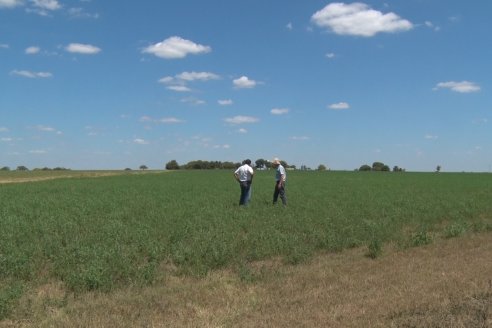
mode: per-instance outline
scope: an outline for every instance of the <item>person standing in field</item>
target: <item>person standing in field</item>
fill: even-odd
[[[254,174],[253,168],[251,166],[251,160],[247,159],[242,162],[242,165],[234,172],[234,176],[237,182],[238,181],[240,185],[241,193],[239,203],[240,207],[242,205],[246,206],[249,203],[251,195],[251,187],[252,181]]]
[[[287,204],[287,199],[285,191],[286,175],[286,171],[285,169],[280,162],[279,158],[275,158],[272,163],[273,166],[276,170],[276,177],[275,175],[276,182],[273,197],[273,204],[275,205],[277,202],[279,195],[281,199],[284,206],[288,205]]]

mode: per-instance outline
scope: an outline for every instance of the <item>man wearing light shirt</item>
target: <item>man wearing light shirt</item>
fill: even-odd
[[[279,195],[281,199],[284,206],[288,205],[287,204],[287,200],[285,192],[286,175],[286,171],[285,169],[281,164],[279,159],[275,158],[272,163],[274,168],[276,169],[276,181],[274,193],[273,198],[273,202],[274,206],[277,202],[278,198]]]
[[[242,164],[234,173],[235,180],[239,182],[241,190],[241,194],[239,202],[240,207],[242,205],[246,206],[250,200],[250,194],[252,181],[254,174],[254,172],[251,166],[251,160],[245,159]]]

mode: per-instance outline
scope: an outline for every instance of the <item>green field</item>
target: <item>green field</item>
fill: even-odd
[[[294,264],[307,260],[317,251],[336,251],[359,246],[367,247],[369,256],[376,258],[388,243],[404,248],[431,243],[436,238],[449,238],[472,232],[492,230],[492,174],[440,173],[314,172],[288,171],[287,194],[290,205],[286,208],[271,205],[275,172],[257,172],[253,185],[252,204],[247,208],[238,208],[239,188],[230,171],[207,171],[183,171],[141,174],[126,174],[98,178],[74,177],[35,182],[0,184],[0,319],[7,316],[18,299],[27,291],[47,281],[62,281],[67,290],[78,294],[91,290],[108,291],[127,286],[142,286],[152,284],[158,270],[165,265],[175,266],[181,274],[201,276],[212,270],[228,267],[247,280],[249,276],[246,264],[258,260],[281,257],[286,263]],[[16,172],[2,173],[4,178]]]

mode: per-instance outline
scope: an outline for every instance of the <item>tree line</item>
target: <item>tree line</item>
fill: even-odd
[[[387,172],[391,171],[389,166],[381,162],[375,162],[370,166],[366,164],[365,164],[359,167],[361,168],[357,169],[357,171],[372,171],[383,172]],[[394,166],[393,168],[393,172],[403,172],[406,170],[397,166]]]
[[[194,160],[182,165],[178,164],[177,160],[172,160],[167,162],[165,166],[166,170],[176,170],[183,169],[187,170],[194,169],[228,169],[230,170],[235,169],[242,165],[240,162],[236,162],[224,161],[226,162],[218,161],[214,161]],[[270,161],[263,159],[257,159],[255,162],[255,169],[268,169],[272,167],[272,163]],[[289,164],[281,159],[281,164],[286,168],[296,169],[296,165],[287,165]]]

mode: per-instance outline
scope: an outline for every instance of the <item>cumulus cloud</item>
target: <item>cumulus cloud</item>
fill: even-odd
[[[305,136],[294,136],[290,137],[291,140],[300,141],[305,141],[310,139],[309,137]]]
[[[245,76],[241,76],[240,78],[233,80],[233,85],[237,88],[254,88],[257,84],[257,82],[253,80],[251,80],[247,77]]]
[[[270,112],[272,113],[270,114],[277,115],[283,115],[288,113],[289,111],[289,109],[285,108],[273,108]]]
[[[247,129],[243,128],[239,128],[241,129],[238,129],[238,132],[242,134],[246,134],[248,132]]]
[[[233,101],[230,99],[225,99],[221,100],[218,100],[218,104],[222,106],[228,106],[233,104]]]
[[[183,123],[184,121],[174,117],[170,117],[162,118],[158,119],[147,116],[144,116],[140,118],[140,122],[142,122],[146,123],[146,122],[159,124],[172,124]]]
[[[40,155],[47,154],[47,151],[45,150],[30,150],[29,153],[32,154],[36,154]]]
[[[26,48],[25,53],[28,54],[36,54],[40,52],[40,48],[36,46],[33,46]]]
[[[198,54],[207,53],[211,51],[211,47],[197,44],[189,40],[187,40],[177,36],[173,36],[163,41],[147,47],[141,52],[145,53],[149,53],[161,58],[168,59],[177,59],[186,57],[189,54]]]
[[[186,81],[193,81],[197,80],[202,81],[215,80],[221,78],[216,74],[208,72],[196,72],[192,71],[194,72],[183,72],[175,76],[179,79]]]
[[[172,86],[168,86],[167,89],[178,92],[190,92],[191,90],[190,88],[184,85],[170,85]]]
[[[36,72],[24,70],[14,70],[9,74],[14,75],[29,78],[34,78],[32,79],[39,78],[50,78],[53,76],[52,73],[48,72]]]
[[[379,33],[392,33],[410,30],[414,25],[409,21],[401,18],[394,13],[385,13],[372,9],[367,5],[363,3],[354,3],[350,4],[340,3],[331,3],[311,16],[311,21],[319,27],[328,29],[339,35],[350,35],[367,37],[371,37]]]
[[[145,145],[149,144],[149,141],[143,140],[145,139],[137,138],[133,140],[133,143],[141,145]]]
[[[31,0],[31,1],[33,4],[33,6],[39,8],[43,10],[51,10],[51,11],[60,9],[62,7],[57,0]]]
[[[23,1],[21,0],[0,0],[0,8],[13,8],[17,6],[19,6],[23,4]]]
[[[344,102],[338,102],[340,103],[335,103],[328,106],[329,109],[338,110],[342,110],[349,109],[350,107],[348,103]]]
[[[438,83],[434,89],[434,90],[443,89],[449,89],[455,92],[462,93],[468,93],[477,92],[481,90],[480,86],[473,82],[465,81],[458,82],[452,81],[448,81],[450,82],[442,82]]]
[[[97,13],[90,13],[86,12],[83,8],[76,7],[78,8],[71,8],[68,10],[68,14],[73,18],[90,18],[97,19],[99,18],[99,14]]]
[[[224,121],[230,124],[235,124],[233,125],[250,123],[255,123],[259,121],[259,119],[254,117],[248,116],[243,116],[239,115],[231,118],[228,118],[224,119]]]
[[[196,72],[183,72],[173,77],[171,76],[167,76],[162,78],[157,82],[169,85],[167,88],[170,90],[181,92],[188,92],[192,90],[185,85],[189,82],[198,81],[202,81],[202,82],[206,81],[219,79],[220,77],[219,75],[209,72]]]
[[[73,53],[85,54],[90,55],[100,53],[101,49],[95,46],[88,44],[72,43],[65,47],[66,52],[67,51]]]

